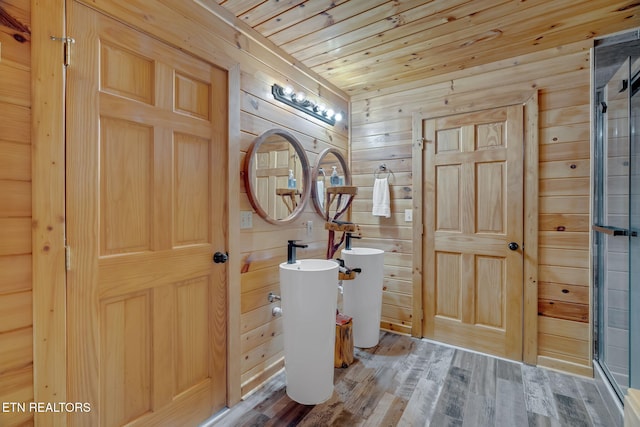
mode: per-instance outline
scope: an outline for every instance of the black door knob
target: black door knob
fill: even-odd
[[[216,263],[226,263],[226,262],[228,259],[228,253],[226,253],[216,252],[213,256],[213,262]]]
[[[519,247],[519,245],[515,242],[511,242],[508,244],[508,248],[513,251],[517,250]]]

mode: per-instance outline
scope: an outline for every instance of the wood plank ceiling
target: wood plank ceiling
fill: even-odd
[[[635,0],[360,0],[215,0],[221,5],[294,58],[349,94],[355,95],[390,87],[403,83],[497,61],[510,59],[514,61],[521,55],[640,26],[640,2]]]

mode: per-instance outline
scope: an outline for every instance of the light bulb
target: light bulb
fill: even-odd
[[[287,96],[289,96],[293,94],[293,89],[291,87],[287,86],[286,85],[283,89],[283,94]]]
[[[335,118],[336,122],[340,122],[343,118],[342,114],[338,113],[335,116]]]
[[[293,96],[294,101],[298,102],[299,103],[303,103],[306,98],[306,96],[304,92],[295,92]]]
[[[326,116],[330,119],[334,116],[335,113],[334,112],[332,109],[328,109],[326,112]]]

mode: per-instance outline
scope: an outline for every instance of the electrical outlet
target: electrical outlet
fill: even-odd
[[[251,229],[252,227],[252,222],[253,212],[251,211],[241,211],[240,214],[240,228],[243,229]]]
[[[313,234],[313,221],[310,220],[306,222],[306,233],[307,237],[311,237]]]
[[[412,222],[412,209],[405,209],[405,222]]]

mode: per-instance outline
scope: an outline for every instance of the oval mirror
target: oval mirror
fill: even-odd
[[[281,129],[271,129],[258,137],[251,146],[246,156],[244,169],[246,191],[252,206],[261,217],[272,224],[285,224],[294,220],[303,210],[310,193],[310,176],[308,159],[300,142],[290,133]]]
[[[351,186],[351,175],[345,159],[341,152],[335,148],[327,148],[318,155],[313,171],[311,191],[314,207],[317,213],[324,219],[326,216],[324,204],[326,203],[326,189],[330,186]]]

